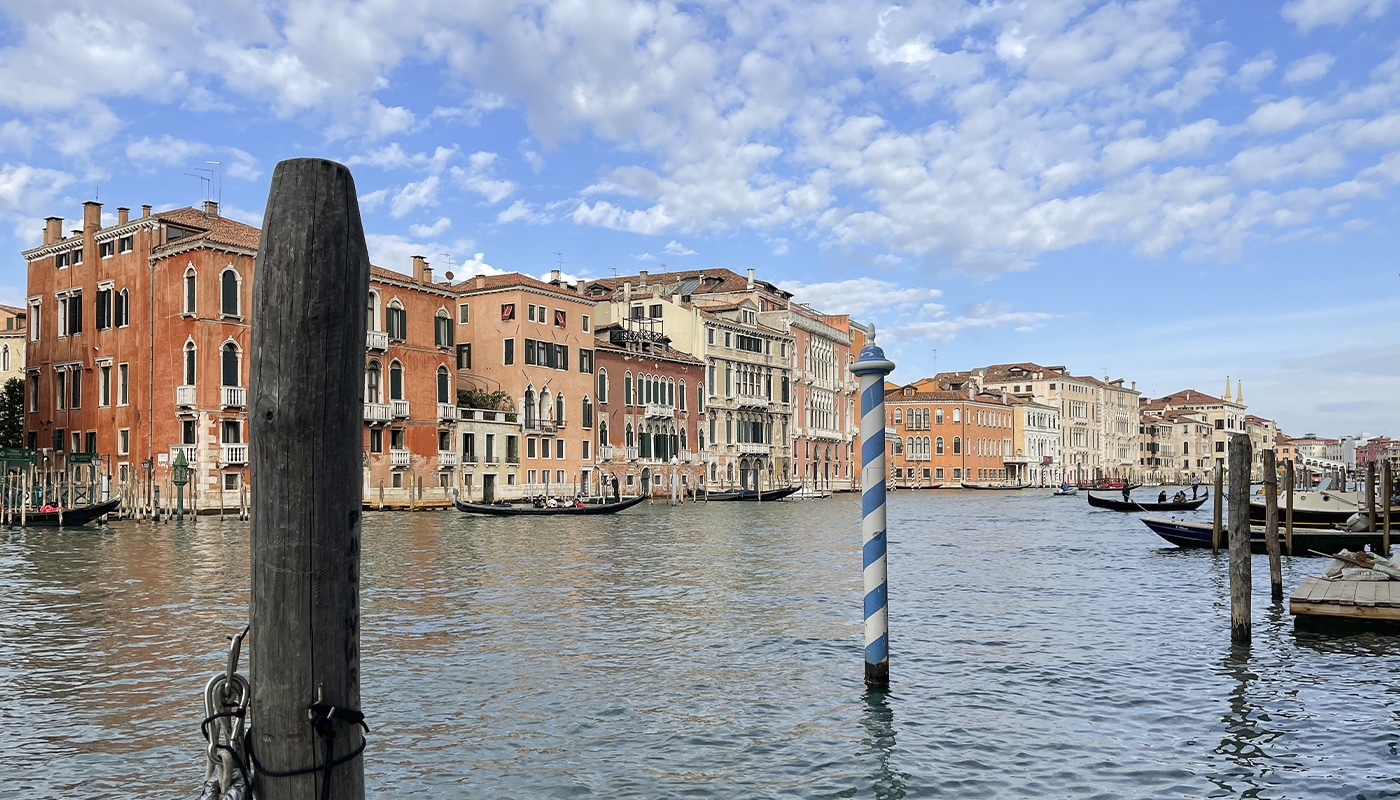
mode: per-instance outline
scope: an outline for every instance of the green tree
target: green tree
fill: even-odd
[[[25,383],[22,378],[16,377],[8,380],[0,393],[0,447],[13,448],[23,447],[24,411],[24,399]]]
[[[459,389],[457,395],[457,402],[460,407],[496,411],[513,411],[513,401],[509,394],[504,391],[488,392],[476,389]]]

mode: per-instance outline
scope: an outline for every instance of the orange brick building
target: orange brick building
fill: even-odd
[[[890,438],[887,447],[891,481],[900,488],[926,488],[934,485],[955,486],[959,483],[999,483],[1007,480],[1004,457],[1013,454],[1014,410],[1001,393],[967,388],[953,391],[912,384],[887,391],[885,395],[887,425],[899,439]]]

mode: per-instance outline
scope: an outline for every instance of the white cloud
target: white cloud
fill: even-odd
[[[535,211],[531,205],[522,199],[517,199],[507,208],[498,214],[496,220],[497,224],[506,224],[516,222],[521,222],[529,224],[541,224],[551,221],[552,217],[548,214]]]
[[[410,226],[409,231],[414,237],[423,238],[430,238],[438,236],[447,231],[452,226],[452,220],[444,215],[430,225],[415,224]]]
[[[1308,119],[1309,115],[1307,105],[1301,97],[1294,96],[1281,101],[1266,103],[1257,108],[1245,122],[1257,132],[1268,134],[1277,133],[1293,128]]]
[[[779,288],[792,293],[797,301],[833,314],[848,314],[854,317],[862,317],[876,309],[889,309],[908,312],[925,305],[941,297],[942,290],[924,287],[902,287],[890,281],[867,277],[839,281],[808,284],[797,281],[783,281],[778,283]]]
[[[374,211],[388,199],[388,189],[379,189],[359,196],[358,200],[361,211],[366,213]]]
[[[696,255],[696,251],[686,247],[675,240],[670,240],[662,250],[662,254],[681,256],[687,256]]]
[[[1276,66],[1276,62],[1272,53],[1267,51],[1241,65],[1234,77],[1235,82],[1244,88],[1253,89],[1259,82],[1272,73]]]
[[[437,175],[430,175],[419,181],[411,182],[402,187],[394,196],[390,204],[390,216],[396,219],[402,218],[418,208],[435,206],[438,202],[438,190],[441,182]]]
[[[459,185],[481,195],[491,205],[505,199],[515,192],[518,187],[514,182],[493,177],[499,157],[496,153],[480,151],[469,155],[469,164],[468,168],[452,167],[449,173]]]
[[[1336,60],[1332,55],[1325,53],[1317,53],[1297,60],[1285,71],[1283,78],[1284,82],[1289,84],[1308,83],[1324,77],[1330,70]]]
[[[1305,32],[1322,25],[1343,25],[1358,13],[1373,20],[1386,12],[1391,4],[1390,0],[1290,0],[1283,8],[1281,12],[1284,18],[1295,24],[1300,31]]]

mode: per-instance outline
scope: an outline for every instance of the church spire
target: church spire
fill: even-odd
[[[1227,375],[1224,397],[1224,402],[1231,402],[1231,389],[1229,377]]]
[[[1242,389],[1242,381],[1237,379],[1236,384],[1236,396],[1235,401],[1243,406],[1244,403]]]

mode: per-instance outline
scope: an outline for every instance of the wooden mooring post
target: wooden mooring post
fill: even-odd
[[[1289,458],[1285,463],[1286,504],[1285,525],[1285,539],[1286,551],[1288,555],[1293,556],[1293,502],[1295,485],[1294,460]]]
[[[1283,592],[1279,536],[1277,490],[1277,467],[1275,450],[1265,449],[1262,453],[1265,505],[1265,526],[1266,550],[1268,557],[1272,603],[1279,604],[1283,602]]]
[[[1376,511],[1376,466],[1375,461],[1369,461],[1367,465],[1367,469],[1365,485],[1366,497],[1366,508],[1368,523],[1368,532],[1375,532],[1377,528]]]
[[[1252,457],[1250,440],[1248,434],[1231,434],[1228,447],[1229,483],[1229,579],[1231,606],[1231,640],[1236,643],[1249,643],[1252,635],[1251,608],[1252,576],[1251,565],[1251,528],[1249,514],[1249,485]]]
[[[1383,507],[1382,538],[1382,556],[1390,558],[1390,539],[1393,484],[1392,465],[1388,459],[1383,463],[1382,478],[1383,486],[1381,490]]]
[[[1223,471],[1218,465],[1215,470],[1212,502],[1213,506],[1212,554],[1218,554],[1222,537],[1223,481]]]
[[[324,796],[345,800],[364,798],[363,733],[357,717],[360,708],[358,588],[361,523],[362,402],[369,264],[353,179],[345,166],[316,158],[279,162],[273,175],[256,262],[253,298],[250,386],[251,568],[251,743],[258,767],[256,794],[262,800],[310,800]]]

